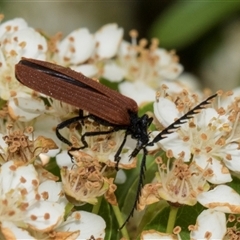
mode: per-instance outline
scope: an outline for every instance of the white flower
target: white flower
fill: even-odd
[[[18,92],[15,96],[11,97],[10,98],[8,104],[8,110],[11,117],[16,120],[17,119],[20,121],[27,122],[39,116],[45,112],[46,108],[44,102],[39,98],[34,98],[30,95],[26,93],[22,92]]]
[[[96,44],[97,42],[96,54],[100,59],[104,59],[111,58],[116,55],[118,48],[122,39],[123,34],[123,30],[122,28],[118,28],[117,24],[105,24],[101,29],[96,32],[94,38],[95,36]]]
[[[150,87],[157,88],[163,80],[175,80],[179,76],[183,69],[183,68],[178,62],[178,58],[174,52],[169,52],[164,49],[158,47],[158,40],[154,39],[153,38],[149,48],[146,47],[147,43],[145,39],[140,40],[138,46],[134,40],[132,45],[124,41],[121,43],[117,57],[118,57],[119,65],[125,70],[126,74],[125,78],[131,81],[140,81],[144,82],[150,86]]]
[[[209,209],[208,210],[204,210],[198,217],[195,226],[191,226],[190,229],[191,229],[190,238],[193,240],[203,239],[210,240],[223,239],[226,233],[226,218],[224,213],[217,211]]]
[[[132,98],[136,101],[138,105],[140,105],[144,103],[154,101],[155,97],[155,90],[150,87],[145,83],[140,81],[133,83],[125,81],[119,85],[119,91],[124,95],[128,97]]]
[[[12,33],[16,31],[20,31],[19,30],[27,28],[28,26],[27,22],[24,19],[20,18],[14,18],[14,19],[6,21],[6,22],[0,24],[0,39],[4,34],[8,33]]]
[[[104,67],[103,73],[103,77],[109,80],[110,81],[114,82],[118,82],[124,79],[124,74],[125,76],[124,68],[123,70],[120,66],[113,62],[108,62],[110,63],[106,63]]]
[[[1,223],[8,222],[12,222],[16,227],[21,226],[25,226],[26,224],[30,227],[36,230],[44,231],[52,229],[59,224],[63,220],[64,212],[64,206],[52,201],[42,200],[38,192],[39,182],[37,173],[32,165],[16,167],[11,160],[3,165],[0,170],[0,189],[1,187],[0,196],[1,200],[0,219]],[[6,223],[5,227],[6,226],[11,226],[10,225]],[[9,228],[7,232],[12,231]]]
[[[158,70],[158,76],[166,80],[174,80],[181,74],[183,70],[183,66],[178,63],[178,58],[175,54],[174,52],[167,52],[166,49],[161,48],[157,48],[154,53],[158,58],[159,60],[156,67]]]
[[[98,73],[98,69],[95,65],[91,64],[81,64],[83,65],[74,66],[76,65],[72,66],[71,65],[71,69],[81,73],[86,76],[90,78],[95,77]]]
[[[163,199],[170,203],[181,205],[187,205],[194,206],[197,202],[197,197],[200,193],[209,189],[209,186],[206,180],[204,172],[200,171],[197,166],[193,163],[189,164],[184,163],[181,159],[177,159],[173,161],[170,156],[166,163],[166,165],[161,157],[157,158],[156,161],[159,170],[153,183],[145,185],[142,190],[139,203],[138,208],[142,210],[145,206],[159,201]]]
[[[29,27],[27,28],[23,28],[17,31],[11,32],[13,33],[5,32],[0,39],[1,47],[4,54],[7,59],[11,59],[12,63],[15,64],[23,57],[33,58],[41,60],[46,60],[47,43],[44,37],[40,35],[37,31]]]
[[[77,65],[83,63],[88,60],[93,53],[95,46],[95,40],[93,36],[89,31],[89,30],[85,28],[81,28],[74,31],[67,36],[60,42],[57,45],[57,53],[55,57],[59,64],[66,66],[71,65]]]
[[[14,224],[13,223],[8,221],[5,221],[1,223],[1,231],[5,238],[6,239],[10,239],[15,240],[19,239],[28,240],[38,240],[35,237],[31,236],[31,235],[28,231],[18,227]]]
[[[190,232],[191,239],[223,239],[223,238],[227,232],[227,228],[226,227],[227,223],[225,213],[240,214],[240,197],[238,193],[228,186],[224,185],[218,185],[212,190],[207,191],[209,192],[204,192],[200,193],[197,197],[198,201],[205,207],[209,208],[208,210],[204,210],[198,217],[195,226],[190,226],[191,234]],[[231,229],[229,229],[229,234]]]
[[[63,162],[64,154],[57,155],[57,161],[59,165],[63,165],[61,168],[61,177],[65,194],[71,203],[75,205],[82,205],[86,203],[97,204],[99,196],[104,196],[112,204],[116,205],[116,199],[114,194],[113,194],[117,187],[113,183],[113,178],[108,178],[104,175],[106,167],[104,167],[99,163],[97,159],[81,151],[77,150],[78,151],[71,151],[75,163],[70,164],[69,155]]]
[[[214,188],[214,189],[207,192],[203,192],[199,194],[197,198],[200,203],[204,206],[211,209],[227,213],[239,214],[240,212],[240,196],[238,193],[228,186],[224,185],[219,185]]]
[[[80,231],[80,232],[79,236],[75,239],[81,240],[85,240],[91,239],[92,236],[95,239],[104,239],[105,235],[105,231],[106,225],[105,221],[99,216],[95,214],[84,211],[75,211],[75,212],[71,214],[63,224],[59,226],[56,230],[59,231],[64,231],[69,232]]]
[[[41,60],[45,60],[46,58],[45,54],[47,49],[47,44],[45,38],[41,36],[38,32],[31,28],[26,28],[28,29],[22,29],[21,31],[15,32],[12,34],[7,36],[1,41],[7,43],[3,45],[3,51],[4,51],[7,58],[12,57],[14,52],[16,54],[15,59],[16,63],[17,62],[24,56],[24,57],[33,58]]]
[[[5,100],[8,100],[12,95],[17,93],[24,90],[24,91],[29,92],[26,87],[23,87],[15,78],[15,64],[23,57],[33,58],[42,60],[46,60],[47,42],[45,38],[38,32],[32,28],[28,27],[27,23],[21,18],[17,18],[0,24],[0,62],[1,60],[0,72],[1,76],[0,81],[0,97]]]
[[[116,166],[115,155],[122,143],[124,135],[124,131],[118,131],[111,133],[92,136],[86,136],[85,141],[87,142],[88,146],[80,150],[84,153],[94,158],[98,159],[99,162],[105,163],[114,167]],[[69,139],[72,139],[74,147],[78,148],[82,145],[82,141],[81,136],[85,134],[91,132],[101,132],[108,131],[109,128],[100,124],[96,124],[90,120],[83,125],[81,131],[82,129],[81,135],[75,130],[71,128]],[[123,149],[120,155],[121,159],[119,163],[119,168],[128,169],[134,168],[136,165],[136,159],[134,158],[130,159],[129,156],[135,147],[137,142],[128,136]],[[60,166],[69,166],[66,160],[65,165],[60,164]],[[61,160],[61,154],[56,158]]]
[[[212,175],[209,175],[207,179],[212,183],[218,184],[228,182],[232,179],[228,168],[233,171],[240,172],[240,165],[238,160],[240,156],[239,143],[240,138],[238,132],[239,126],[238,122],[239,114],[234,108],[234,102],[225,109],[219,107],[218,109],[213,108],[213,107],[201,110],[201,112],[194,115],[193,119],[186,123],[181,125],[178,131],[170,134],[158,143],[166,150],[171,150],[176,158],[181,154],[185,162],[193,159],[201,169],[208,169],[212,171]],[[166,127],[193,107],[190,99],[187,95],[182,97],[178,95],[177,102],[172,99],[168,95],[168,99],[160,96],[154,104],[154,111],[160,123],[161,123]]]

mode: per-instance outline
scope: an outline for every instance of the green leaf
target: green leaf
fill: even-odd
[[[44,168],[56,176],[60,178],[58,179],[61,179],[60,171],[59,167],[56,162],[56,159],[55,158],[51,158],[47,165],[46,164]]]
[[[234,179],[229,183],[227,185],[234,189],[236,192],[240,194],[240,184],[239,173],[237,173],[236,176],[232,175],[232,179]]]
[[[161,46],[168,48],[175,48],[180,49],[191,43],[200,37],[216,25],[230,16],[240,9],[240,1],[179,1],[174,4],[157,19],[152,26],[150,30],[150,34],[152,37],[156,37],[160,39]]]
[[[168,203],[164,200],[156,203],[152,204],[147,207],[145,212],[144,213],[143,218],[142,218],[138,228],[137,236],[139,236],[143,230],[147,230],[149,226],[149,222],[154,219],[158,216],[162,216],[161,217],[165,214],[163,211],[165,209],[169,207]],[[166,226],[165,226],[160,229],[163,232],[165,232],[166,228]],[[150,229],[153,229],[153,226],[151,225]],[[161,227],[157,225],[156,227],[158,228]],[[154,230],[156,230],[155,227]],[[168,215],[167,218],[168,220]]]
[[[100,81],[100,83],[116,91],[118,91],[118,88],[119,82],[113,82],[108,80],[104,78],[101,78]]]
[[[189,233],[190,233],[188,229],[189,225],[193,225],[196,224],[196,220],[198,216],[205,208],[201,205],[198,202],[196,205],[192,206],[187,206],[187,205],[180,208],[178,212],[178,216],[177,217],[175,226],[180,226],[182,230],[181,231],[180,235],[181,235],[182,240],[189,239],[190,239]]]
[[[148,103],[143,106],[139,108],[138,115],[141,116],[147,113],[148,112],[153,112],[153,102],[149,102],[151,103]]]
[[[204,209],[200,204],[196,204],[195,206],[182,206],[178,211],[177,219],[176,220],[175,227],[180,226],[181,227],[181,231],[180,235],[182,240],[186,240],[190,239],[188,227],[190,225],[194,225],[198,216]],[[169,216],[170,207],[166,207],[163,209],[159,209],[162,211],[158,211],[158,209],[156,205],[155,207],[157,213],[158,213],[149,223],[145,228],[144,230],[153,229],[160,232],[165,232],[167,227],[168,218]]]
[[[7,101],[0,98],[0,109],[3,109],[4,106],[6,106]]]
[[[99,210],[99,215],[105,220],[106,224],[106,230],[105,232],[106,234],[104,239],[107,240],[116,239],[120,239],[120,233],[118,230],[118,225],[113,213],[112,209],[109,203],[104,200],[106,199],[103,199],[101,205],[100,212]]]

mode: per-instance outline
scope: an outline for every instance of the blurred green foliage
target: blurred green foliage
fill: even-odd
[[[150,32],[150,36],[159,38],[161,41],[161,45],[167,48],[173,48],[173,47],[178,49],[183,48],[190,44],[199,38],[212,28],[227,19],[231,16],[232,18],[240,9],[240,1],[178,1],[173,4],[156,19],[151,28]]]

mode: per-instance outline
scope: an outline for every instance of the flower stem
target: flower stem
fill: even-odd
[[[98,198],[98,203],[95,205],[93,205],[92,212],[93,213],[98,214],[101,204],[102,200],[102,196]]]
[[[122,226],[124,222],[123,218],[118,205],[114,206],[113,204],[112,206],[113,210],[117,219],[119,226]],[[131,239],[129,237],[129,236],[128,232],[126,228],[126,226],[125,226],[120,230],[123,238],[127,240]]]
[[[172,233],[174,228],[175,223],[177,214],[179,208],[178,207],[170,206],[170,211],[168,221],[166,232],[167,233]]]

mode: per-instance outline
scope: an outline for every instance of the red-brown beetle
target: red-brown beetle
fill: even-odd
[[[125,130],[125,134],[122,142],[118,150],[115,155],[116,167],[121,159],[120,155],[125,144],[128,134],[137,141],[136,146],[129,158],[136,157],[139,151],[143,150],[143,155],[140,170],[138,187],[134,205],[129,215],[121,228],[122,228],[132,215],[137,204],[140,196],[143,183],[147,150],[147,146],[151,146],[164,138],[174,130],[178,128],[200,110],[203,109],[208,102],[218,94],[212,95],[165,129],[161,132],[150,142],[149,137],[148,129],[153,119],[149,117],[145,114],[139,118],[138,113],[138,108],[137,104],[134,100],[123,95],[73,70],[48,62],[32,59],[23,58],[15,67],[15,73],[16,77],[21,83],[34,90],[74,106],[90,113],[86,116],[81,115],[67,120],[59,124],[56,129],[56,133],[59,139],[70,146],[73,144],[61,135],[59,130],[75,122],[81,121],[86,118],[91,118],[100,124],[111,127],[110,131],[98,132],[88,132],[83,135],[81,139],[84,148],[88,147],[85,137],[109,133],[121,130]]]

